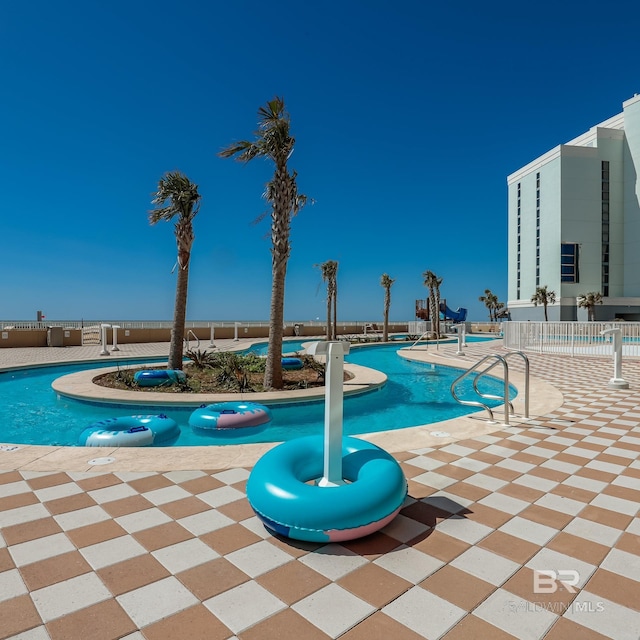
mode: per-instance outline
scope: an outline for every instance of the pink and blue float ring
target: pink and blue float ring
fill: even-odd
[[[266,428],[271,420],[271,412],[266,406],[251,402],[223,402],[202,406],[194,411],[189,418],[189,425],[195,429],[204,430],[212,434],[223,431],[226,436],[235,431],[244,435],[249,433],[253,434]]]
[[[134,374],[134,379],[137,384],[142,387],[170,385],[180,383],[186,381],[186,375],[182,370],[166,369],[145,369]]]
[[[324,459],[324,440],[322,436],[308,436],[283,443],[263,455],[254,467],[248,480],[246,491],[250,505],[267,528],[275,533],[294,539],[317,542],[331,542],[355,539],[377,531],[392,521],[401,509],[407,494],[407,483],[399,464],[389,453],[369,442],[350,437],[343,437],[342,458],[343,476],[347,483],[336,487],[323,487],[306,483],[322,478]]]

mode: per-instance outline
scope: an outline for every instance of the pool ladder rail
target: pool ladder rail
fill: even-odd
[[[485,400],[498,400],[504,402],[504,424],[508,426],[510,417],[514,412],[513,404],[509,399],[509,367],[507,359],[513,356],[518,356],[523,359],[525,372],[523,400],[524,404],[524,418],[529,419],[529,360],[523,352],[513,351],[504,355],[492,354],[483,357],[470,368],[461,374],[451,385],[450,390],[453,397],[459,404],[484,408],[488,413],[491,421],[494,421],[494,412],[487,404],[479,400],[463,400],[456,394],[456,387],[465,379],[476,372],[473,382],[473,389],[478,396]],[[504,391],[502,396],[484,393],[478,389],[478,381],[501,363],[503,368]],[[487,363],[486,368],[480,368]]]
[[[189,330],[186,337],[184,339],[184,345],[186,350],[188,350],[192,347],[190,347],[191,339],[195,340],[196,342],[196,349],[200,349],[200,340],[196,334],[191,330]]]

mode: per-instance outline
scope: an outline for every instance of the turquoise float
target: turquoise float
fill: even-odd
[[[160,415],[138,415],[107,419],[93,424],[86,428],[79,437],[80,446],[103,447],[132,447],[151,446],[177,438],[180,432],[179,428],[176,422],[161,413]]]
[[[342,441],[342,474],[347,483],[336,486],[324,487],[306,483],[320,479],[323,475],[324,442],[322,436],[308,436],[281,444],[263,455],[253,468],[247,484],[247,499],[257,515],[267,528],[275,533],[294,539],[316,542],[332,542],[354,539],[377,531],[393,520],[400,510],[407,495],[407,483],[399,464],[390,454],[373,444],[353,437],[344,437]]]
[[[139,386],[144,387],[170,385],[183,382],[186,380],[186,376],[183,371],[171,369],[145,369],[134,374],[134,380]]]
[[[271,412],[266,406],[251,402],[223,402],[202,406],[194,411],[189,418],[189,425],[195,429],[207,431],[211,434],[218,432],[223,432],[227,435],[234,431],[244,434],[259,432],[265,428],[272,419]]]
[[[303,362],[300,358],[294,357],[283,357],[281,360],[282,368],[286,370],[298,370],[303,368]]]

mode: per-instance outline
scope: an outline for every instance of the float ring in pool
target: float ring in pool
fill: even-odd
[[[221,433],[228,434],[234,431],[238,433],[255,433],[266,428],[272,419],[271,412],[267,406],[252,402],[221,402],[208,405],[203,405],[192,413],[189,419],[189,425],[193,428],[211,434]]]
[[[343,477],[346,483],[338,486],[320,486],[307,483],[323,477],[324,441],[323,436],[308,436],[283,443],[263,455],[255,465],[248,480],[246,492],[250,504],[267,528],[276,533],[294,539],[317,542],[328,542],[349,540],[365,536],[382,528],[399,513],[407,494],[407,483],[399,464],[390,454],[370,442],[350,437],[343,437],[342,454]]]

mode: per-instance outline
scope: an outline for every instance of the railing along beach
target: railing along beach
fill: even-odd
[[[640,357],[640,323],[630,322],[555,322],[511,321],[502,323],[503,343],[505,348],[512,350],[554,354],[567,354],[573,356],[598,356],[605,357],[611,355],[612,350],[611,337],[602,335],[603,331],[611,329],[621,329],[623,356]]]

